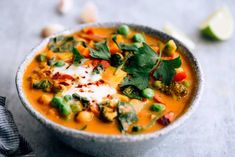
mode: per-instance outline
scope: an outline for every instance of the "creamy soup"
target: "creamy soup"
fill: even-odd
[[[156,131],[168,125],[184,113],[190,100],[195,84],[193,72],[189,64],[183,55],[179,51],[174,41],[170,40],[164,43],[158,39],[142,32],[138,32],[130,28],[126,25],[122,25],[117,28],[113,28],[87,27],[78,32],[64,36],[58,36],[50,39],[49,43],[41,50],[38,53],[26,69],[23,80],[23,88],[26,95],[33,107],[47,118],[54,122],[67,127],[90,132],[106,134],[132,134],[147,133]]]

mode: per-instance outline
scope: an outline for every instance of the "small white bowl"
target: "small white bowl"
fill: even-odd
[[[84,24],[72,29],[70,29],[52,36],[43,40],[37,47],[33,49],[20,66],[17,72],[16,79],[16,83],[18,94],[22,103],[29,113],[40,122],[62,141],[81,152],[95,156],[106,157],[125,157],[142,156],[147,150],[156,146],[161,139],[167,135],[179,126],[183,124],[192,114],[197,106],[202,93],[202,82],[203,82],[201,69],[196,59],[189,49],[184,46],[181,42],[174,38],[162,32],[152,28],[146,26],[134,24],[124,23],[95,23],[91,24]],[[27,99],[23,90],[22,83],[23,75],[26,69],[29,64],[34,58],[38,51],[42,49],[48,42],[50,38],[59,35],[64,35],[73,33],[78,31],[85,27],[89,26],[98,27],[117,27],[122,24],[127,24],[131,28],[145,33],[153,36],[165,42],[172,38],[175,41],[179,49],[181,54],[185,56],[189,62],[193,70],[196,80],[195,78],[196,87],[192,94],[193,96],[189,104],[187,109],[183,115],[177,119],[170,125],[158,131],[152,133],[136,135],[111,135],[99,134],[83,131],[77,130],[60,125],[48,119],[36,110],[35,110]]]

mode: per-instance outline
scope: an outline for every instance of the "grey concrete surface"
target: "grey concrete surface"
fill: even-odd
[[[193,39],[197,46],[194,52],[201,64],[204,74],[205,84],[204,93],[199,107],[196,112],[186,124],[171,134],[152,150],[148,151],[146,156],[161,157],[235,157],[235,102],[234,98],[235,92],[235,54],[234,50],[235,46],[235,37],[225,42],[213,42],[202,39],[198,32],[198,25],[208,14],[223,5],[229,5],[235,18],[235,0],[212,0],[208,1],[204,0],[171,0],[167,1],[157,0],[96,0],[95,2],[99,9],[99,22],[118,21],[131,22],[148,25],[161,30],[164,23],[169,22],[181,29]],[[0,0],[0,95],[7,96],[8,100],[8,107],[12,112],[20,132],[26,137],[39,157],[74,157],[76,156],[83,157],[87,156],[70,148],[59,141],[55,138],[40,124],[29,115],[21,104],[17,95],[14,81],[17,68],[20,63],[32,48],[40,42],[39,32],[44,25],[49,23],[60,23],[68,27],[72,27],[78,24],[76,21],[78,15],[85,0],[75,0],[75,4],[73,10],[65,16],[59,16],[55,10],[58,0],[39,0],[35,1],[29,0]]]

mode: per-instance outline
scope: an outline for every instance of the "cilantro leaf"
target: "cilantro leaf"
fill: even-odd
[[[150,73],[154,67],[158,58],[159,58],[155,51],[145,43],[143,43],[143,46],[139,48],[133,56],[129,58],[124,68],[125,71],[128,72],[129,76],[126,77],[122,83],[121,87],[122,86],[131,85],[135,86],[141,90],[142,90],[147,87],[148,87],[149,77]]]
[[[169,86],[172,81],[175,74],[176,73],[175,68],[179,68],[180,67],[182,63],[180,57],[180,56],[176,58],[171,60],[161,60],[160,63],[159,67],[157,69],[154,73],[155,74],[153,74],[156,79],[161,79],[164,84]]]
[[[131,74],[128,75],[130,76],[125,77],[123,81],[122,82],[121,87],[126,86],[127,86],[131,85],[136,87],[141,90],[145,89],[148,85],[149,79],[149,73],[145,73],[144,71],[136,71]]]
[[[91,57],[99,59],[109,60],[111,56],[109,49],[107,45],[107,44],[106,40],[105,42],[100,42],[95,44],[96,50],[91,48],[90,49],[90,53]]]
[[[78,64],[80,60],[84,58],[85,57],[81,55],[78,50],[74,47],[72,48],[72,52],[74,55],[73,64],[77,65]]]

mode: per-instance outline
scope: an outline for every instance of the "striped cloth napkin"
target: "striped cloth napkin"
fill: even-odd
[[[6,98],[0,96],[0,157],[35,157],[35,155],[33,152],[31,147],[25,139],[20,135],[13,119],[13,117],[11,113],[7,109],[5,104],[6,102]]]

